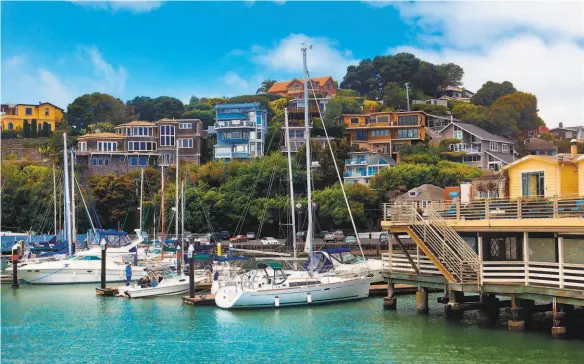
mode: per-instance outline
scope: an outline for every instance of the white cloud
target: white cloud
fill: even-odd
[[[539,37],[532,35],[521,35],[500,42],[485,52],[467,52],[449,48],[445,48],[439,51],[427,50],[406,46],[393,49],[389,53],[410,52],[423,59],[433,63],[443,63],[452,62],[461,66],[466,71],[463,79],[465,87],[473,91],[477,90],[488,80],[497,82],[511,81],[518,90],[535,94],[538,98],[539,114],[549,126],[556,126],[561,120],[566,125],[583,125],[584,105],[584,49],[569,41],[561,41],[553,43],[545,43]]]
[[[110,64],[105,61],[98,49],[94,46],[85,48],[85,50],[89,56],[97,75],[100,76],[101,89],[122,93],[124,93],[126,81],[128,76],[125,68],[121,66],[118,66],[117,70]]]
[[[307,53],[307,62],[309,71],[311,76],[315,77],[327,75],[331,75],[336,79],[341,79],[345,75],[347,67],[358,62],[352,55],[350,51],[339,49],[338,45],[333,41],[324,37],[312,37],[302,34],[292,34],[282,39],[272,48],[265,48],[256,45],[252,47],[252,60],[261,66],[267,67],[271,71],[282,71],[296,77],[302,77],[302,55],[301,50],[302,44],[313,47]]]
[[[75,69],[81,72],[74,75],[70,72],[60,74],[42,64],[33,64],[30,60],[37,58],[20,55],[11,57],[1,61],[1,89],[2,103],[27,103],[50,102],[64,108],[78,96],[86,93],[99,91],[118,96],[123,93],[128,75],[124,67],[118,65],[117,69],[105,61],[102,55],[95,46],[82,48],[82,58],[69,57],[70,69]],[[74,63],[76,59],[78,63]]]
[[[237,87],[242,88],[247,88],[248,86],[248,82],[242,78],[237,74],[234,72],[230,71],[225,74],[223,78],[225,83],[228,85]]]
[[[484,1],[428,2],[402,2],[391,4],[400,11],[401,16],[414,23],[422,33],[431,34],[433,40],[440,40],[445,44],[453,45],[459,47],[478,47],[490,44],[496,41],[502,36],[527,30],[545,37],[546,39],[555,38],[584,38],[584,3],[570,2],[516,2]]]
[[[131,0],[105,1],[92,0],[86,1],[78,1],[74,0],[72,2],[78,5],[102,10],[110,10],[114,12],[121,11],[129,11],[135,13],[149,12],[153,10],[157,9],[161,7],[164,1],[153,1]]]

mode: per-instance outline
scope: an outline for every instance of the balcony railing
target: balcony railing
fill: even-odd
[[[535,197],[519,199],[477,199],[467,203],[447,201],[435,201],[430,203],[429,208],[437,213],[445,220],[490,220],[513,219],[565,219],[584,218],[584,196],[561,199],[548,199],[541,197]],[[396,217],[391,218],[391,210],[396,204],[384,204],[384,215],[386,221],[390,220],[394,221]]]
[[[230,121],[216,122],[214,125],[215,129],[234,128],[255,128],[257,124],[255,122],[246,120],[234,120]]]

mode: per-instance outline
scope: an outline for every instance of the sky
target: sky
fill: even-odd
[[[136,96],[174,96],[187,103],[191,96],[229,96],[254,93],[264,79],[284,80],[302,76],[301,43],[313,45],[308,54],[308,67],[312,76],[332,75],[340,83],[348,66],[378,55],[408,52],[433,63],[455,62],[464,68],[463,86],[475,92],[487,81],[511,81],[518,90],[533,93],[538,97],[540,114],[548,126],[567,125],[584,125],[584,2],[513,2],[491,1],[441,2],[333,1],[313,2],[281,1],[205,2],[128,1],[116,2],[90,1],[50,2],[2,1],[0,5],[1,19],[1,49],[0,102],[5,103],[33,103],[47,101],[64,108],[78,96],[91,92],[105,92],[126,101]]]

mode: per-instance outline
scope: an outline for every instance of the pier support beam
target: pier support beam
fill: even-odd
[[[464,311],[464,308],[462,304],[464,301],[464,292],[450,290],[448,293],[448,303],[444,306],[445,312],[445,317],[448,319],[460,319]]]
[[[567,320],[568,316],[572,316],[573,310],[573,306],[569,305],[559,304],[554,304],[553,316],[552,337],[555,339],[564,339],[569,332],[568,332],[567,328],[569,319]]]
[[[484,326],[491,326],[496,324],[499,316],[499,301],[494,295],[490,294],[485,294],[481,296],[482,307],[477,314],[477,320],[479,325]]]
[[[530,323],[533,314],[534,308],[534,302],[529,300],[521,300],[513,296],[511,300],[511,318],[508,322],[508,327],[509,331],[514,332],[523,332]]]
[[[383,309],[386,310],[395,310],[397,307],[397,301],[395,295],[395,289],[394,285],[395,284],[390,281],[388,283],[388,296],[383,299]]]
[[[429,309],[428,306],[428,293],[427,289],[422,287],[418,287],[418,291],[416,293],[416,302],[417,312],[421,314],[428,314]]]

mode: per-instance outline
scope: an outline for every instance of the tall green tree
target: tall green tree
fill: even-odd
[[[146,96],[136,97],[126,103],[127,108],[131,113],[131,108],[134,107],[135,118],[138,119],[148,121],[156,121],[165,118],[180,118],[185,110],[184,104],[177,98],[166,96],[161,96],[154,99]]]
[[[37,121],[36,119],[32,119],[31,121],[30,132],[30,136],[33,138],[37,137],[38,131]]]
[[[497,99],[506,95],[511,94],[517,91],[511,82],[506,81],[499,83],[491,81],[487,81],[475,94],[471,99],[471,103],[475,105],[487,106],[488,107],[492,105]]]
[[[269,79],[267,80],[262,81],[261,86],[257,89],[256,94],[264,94],[278,81]]]
[[[107,94],[95,92],[91,94],[87,94],[77,97],[67,108],[67,120],[72,127],[79,131],[88,127],[88,125],[99,122],[109,122],[114,125],[118,125],[129,121],[130,117],[123,102],[119,99]]]
[[[528,93],[520,92],[516,92],[511,94],[501,97],[491,105],[489,112],[491,121],[490,131],[505,136],[511,136],[517,138],[520,132],[526,130],[532,130],[545,124],[542,119],[538,116],[537,99],[535,95]]]

